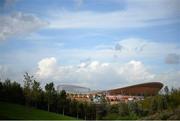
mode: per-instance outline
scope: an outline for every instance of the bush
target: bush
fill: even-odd
[[[124,103],[119,103],[119,115],[121,116],[125,116],[129,115],[129,111],[128,104]]]

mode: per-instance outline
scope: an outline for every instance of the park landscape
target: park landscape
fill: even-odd
[[[137,101],[121,102],[114,104],[110,104],[102,95],[99,103],[90,102],[82,101],[78,101],[74,99],[69,98],[68,94],[63,90],[59,92],[55,90],[53,82],[45,84],[45,91],[40,87],[40,83],[34,79],[35,78],[27,73],[24,76],[24,88],[19,84],[8,79],[0,83],[0,119],[13,119],[29,120],[33,119],[40,120],[95,120],[120,120],[124,119],[128,120],[131,119],[135,120],[140,119],[144,119],[148,120],[153,119],[162,119],[175,120],[179,119],[180,103],[180,89],[169,89],[167,86],[163,88],[162,92],[154,96],[148,96],[144,98],[144,100]]]
[[[180,21],[180,0],[0,0],[0,120],[180,120]]]

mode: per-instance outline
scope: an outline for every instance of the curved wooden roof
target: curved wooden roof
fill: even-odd
[[[148,82],[150,83],[146,83],[134,85],[122,88],[120,88],[108,90],[106,92],[112,95],[119,95],[117,94],[124,95],[130,95],[137,96],[148,95],[146,96],[154,95],[158,94],[158,93],[163,86],[163,84],[159,82]]]

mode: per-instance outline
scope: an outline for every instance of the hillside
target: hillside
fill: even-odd
[[[75,118],[67,116],[65,116],[58,114],[45,111],[33,108],[31,108],[20,105],[9,103],[4,102],[0,102],[0,119],[22,119],[29,120],[33,119],[38,120],[75,120]]]

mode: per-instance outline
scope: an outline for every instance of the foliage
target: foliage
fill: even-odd
[[[40,109],[47,110],[51,112],[55,112],[59,114],[67,115],[75,117],[79,119],[96,119],[96,107],[94,104],[88,103],[79,102],[75,100],[73,100],[69,98],[64,90],[60,92],[56,91],[52,82],[45,85],[45,91],[40,88],[40,83],[34,79],[34,77],[29,75],[28,73],[25,73],[24,78],[24,87],[20,87],[22,86],[16,82],[13,82],[9,79],[5,80],[4,82],[0,82],[0,101],[11,102],[21,104],[25,104],[29,106],[30,107],[34,107]]]
[[[37,104],[39,100],[41,94],[41,90],[42,91],[40,87],[40,83],[35,80],[34,79],[32,86],[32,101],[35,102],[35,107],[37,107]]]
[[[168,86],[165,86],[164,89],[165,94],[168,95],[169,94],[169,90]]]
[[[120,116],[125,116],[129,115],[129,109],[127,104],[125,103],[119,103],[119,112],[118,112]]]
[[[102,120],[100,119],[104,119],[102,118],[107,115],[108,111],[108,106],[107,102],[105,98],[105,95],[101,95],[103,96],[100,96],[100,104],[99,104],[95,107],[97,107],[97,119]]]
[[[169,104],[172,109],[175,109],[176,107],[176,106],[180,105],[180,89],[172,89],[172,90],[169,96],[168,95]]]
[[[12,82],[8,79],[7,79],[3,82],[4,83],[0,82],[0,100],[3,101],[14,102],[20,104],[24,104],[24,98],[25,98],[24,96],[22,87],[16,82]]]
[[[26,105],[30,105],[30,104],[32,101],[32,96],[33,98],[32,92],[32,88],[33,76],[31,76],[26,72],[24,76],[24,92],[23,90],[24,93]]]
[[[45,92],[46,95],[46,99],[48,103],[48,111],[50,111],[50,106],[53,102],[53,95],[55,92],[54,85],[51,81],[51,83],[45,85],[46,94]]]

